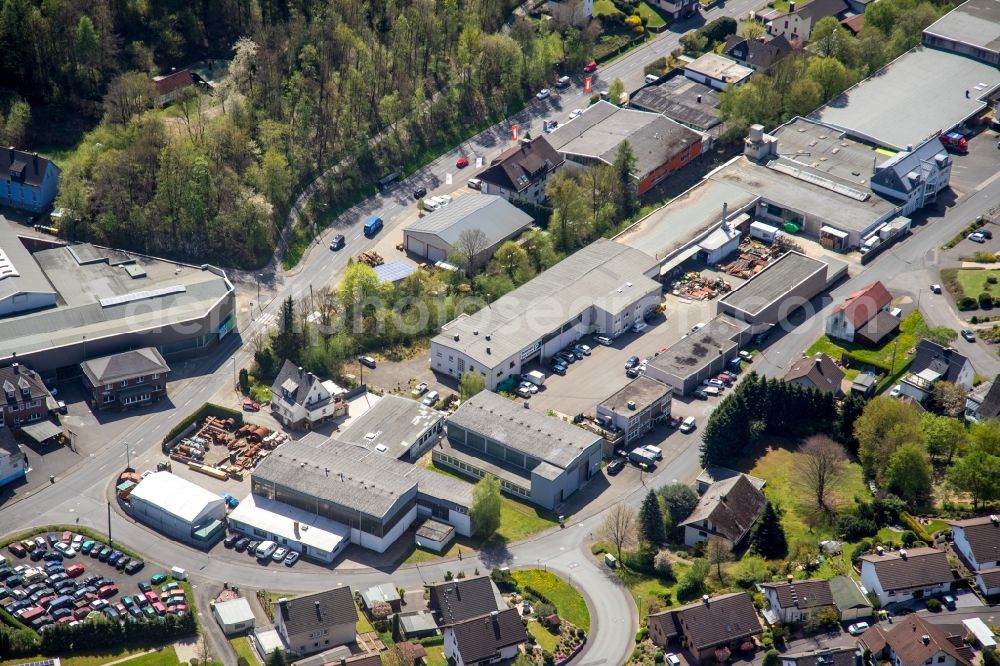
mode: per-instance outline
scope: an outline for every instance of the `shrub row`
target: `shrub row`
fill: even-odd
[[[933,542],[933,536],[916,520],[907,512],[900,512],[900,519],[916,536],[920,540],[929,544]]]
[[[970,234],[977,230],[985,225],[986,221],[980,217],[957,234],[941,247],[945,250],[953,247]]]

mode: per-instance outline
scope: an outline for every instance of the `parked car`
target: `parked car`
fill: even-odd
[[[238,552],[245,551],[249,543],[250,543],[250,539],[246,537],[241,537],[243,538],[238,539],[235,544],[234,549]]]
[[[92,540],[87,540],[82,543],[80,550],[80,552],[84,554],[88,554],[92,551],[96,544],[96,542]]]
[[[426,187],[419,187],[413,191],[412,195],[414,199],[419,199],[424,197],[427,193]]]
[[[423,209],[428,212],[433,212],[439,209],[441,205],[435,197],[430,197],[423,200]]]
[[[594,337],[595,342],[602,345],[609,346],[613,345],[613,340],[611,337],[603,335],[598,335]]]
[[[930,284],[930,290],[935,294],[941,294],[942,292],[942,288],[940,284]]]
[[[972,330],[968,329],[964,329],[961,331],[961,335],[966,341],[971,343],[976,341],[976,338]]]
[[[978,232],[972,232],[967,238],[971,241],[977,243],[984,244],[987,239],[982,233]]]
[[[680,426],[679,430],[683,433],[689,433],[693,431],[696,427],[696,418],[693,416],[685,417]]]
[[[630,369],[637,366],[640,362],[639,356],[631,355],[627,360],[625,366],[625,370]]]
[[[590,356],[592,352],[591,348],[585,344],[579,344],[574,347],[574,351],[581,353],[586,356]]]
[[[556,85],[557,88],[566,88],[571,84],[571,80],[569,76],[562,76],[557,80]]]
[[[548,88],[542,88],[536,95],[537,100],[545,100],[550,96],[551,92]]]
[[[550,369],[551,372],[558,375],[565,375],[567,371],[567,365],[557,362],[552,365]]]
[[[76,553],[75,549],[72,548],[72,546],[65,542],[61,541],[55,545],[55,549],[63,555],[64,557],[71,558],[75,557]]]
[[[477,178],[473,178],[469,179],[467,184],[469,188],[477,190],[482,190],[482,180]]]
[[[8,547],[9,552],[14,555],[22,558],[28,553],[24,546],[18,543],[11,543]]]
[[[223,543],[225,548],[233,548],[238,540],[239,540],[239,536],[236,534],[230,534],[225,538]]]
[[[718,379],[714,378],[710,378],[703,381],[703,386],[713,386],[721,389],[725,388],[724,382]]]
[[[753,358],[752,354],[748,351],[744,350],[738,351],[739,358],[743,360],[748,362],[752,362]]]
[[[469,159],[463,156],[459,158],[456,162],[456,168],[461,169],[469,166]]]
[[[636,321],[632,327],[632,331],[636,333],[640,333],[647,328],[647,324],[643,321]]]
[[[431,391],[426,394],[422,400],[422,404],[426,406],[433,407],[437,402],[440,398],[440,394],[436,391]]]
[[[662,460],[663,456],[662,449],[656,446],[650,444],[643,447],[644,449],[655,456],[657,460]]]
[[[569,115],[569,120],[573,120],[582,115],[583,111],[582,109],[577,108],[572,111]]]
[[[607,464],[606,470],[608,474],[612,476],[616,475],[622,471],[625,467],[625,463],[624,459],[620,458],[616,458]]]
[[[665,660],[668,666],[681,666],[681,662],[679,658],[675,653],[669,653],[665,656]]]
[[[141,570],[144,566],[144,561],[140,559],[135,559],[130,561],[124,569],[125,573],[131,575],[136,573]]]
[[[275,562],[283,562],[284,559],[288,552],[287,548],[282,547],[278,547],[271,556],[271,559]]]
[[[598,67],[598,65],[596,61],[593,60],[584,66],[583,71],[585,73],[592,73],[596,71]]]
[[[989,229],[982,228],[977,232],[983,235],[987,240],[991,240],[993,237],[992,233]]]
[[[563,361],[566,365],[570,365],[576,362],[577,358],[574,354],[566,351],[561,351],[556,353],[553,357],[554,359]]]
[[[62,553],[56,550],[47,552],[43,559],[44,561],[49,562],[56,562],[60,563],[63,561],[64,557]]]
[[[531,397],[532,395],[531,391],[522,384],[515,389],[515,394],[520,397],[527,399]]]
[[[284,562],[285,566],[293,566],[298,560],[300,556],[297,551],[290,551],[286,556]]]
[[[421,382],[414,389],[417,395],[421,395],[425,394],[428,390],[428,384],[425,382]]]
[[[870,626],[867,622],[862,621],[849,625],[848,630],[851,635],[857,636],[865,632]]]
[[[333,238],[329,246],[331,250],[335,251],[341,249],[345,246],[346,242],[346,237],[342,234],[336,234]]]
[[[159,572],[150,577],[150,583],[154,586],[160,585],[167,581],[169,577],[168,573],[163,572]]]
[[[66,568],[65,573],[70,577],[74,578],[79,576],[83,574],[85,570],[84,565],[80,564],[73,564]]]
[[[951,594],[944,594],[942,597],[942,603],[950,610],[954,610],[957,604],[956,597]]]
[[[626,369],[625,373],[628,378],[634,379],[638,377],[642,372],[641,366],[636,366]]]
[[[252,412],[256,412],[260,411],[260,404],[251,399],[244,399],[242,402],[242,407],[243,411]]]

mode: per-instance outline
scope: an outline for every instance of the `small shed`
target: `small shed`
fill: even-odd
[[[389,583],[383,583],[369,588],[360,594],[365,611],[370,613],[375,603],[382,601],[389,604],[393,612],[399,612],[401,607],[401,599],[395,586]]]
[[[864,396],[870,395],[874,391],[877,381],[875,376],[867,373],[862,373],[857,376],[852,383],[851,388],[852,393]]]
[[[222,631],[227,635],[241,634],[255,629],[255,617],[246,598],[240,598],[215,603],[213,607],[213,614]]]
[[[432,519],[427,519],[417,530],[415,536],[415,541],[417,546],[431,551],[437,553],[443,552],[455,537],[455,528],[446,523]]]
[[[963,620],[962,623],[968,634],[974,638],[974,642],[978,644],[982,650],[992,650],[997,648],[997,642],[993,633],[989,627],[979,617]]]
[[[414,640],[434,636],[438,634],[438,626],[431,612],[425,610],[412,613],[399,615],[400,629],[401,634],[408,640]]]

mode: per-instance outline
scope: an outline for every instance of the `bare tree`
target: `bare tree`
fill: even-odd
[[[817,435],[807,439],[799,449],[796,459],[796,482],[814,506],[825,512],[832,509],[835,498],[835,492],[843,480],[847,469],[847,455],[842,445],[824,435]]]
[[[637,512],[634,507],[621,503],[612,506],[608,511],[601,525],[599,532],[603,538],[610,542],[615,546],[619,560],[621,560],[622,551],[636,545],[638,541],[637,526]]]
[[[729,543],[724,539],[717,537],[711,537],[706,545],[705,554],[708,562],[716,567],[716,576],[719,582],[723,580],[722,576],[721,565],[733,559],[732,551]]]
[[[196,652],[199,664],[210,664],[213,660],[213,655],[209,646],[207,636],[203,635],[199,640],[196,647]]]
[[[154,84],[145,73],[138,72],[127,72],[118,76],[109,83],[104,99],[104,106],[109,119],[112,123],[127,124],[131,119],[145,110],[151,105],[155,94]]]
[[[452,252],[465,270],[468,276],[472,276],[475,271],[477,260],[482,253],[489,248],[490,242],[485,232],[477,228],[470,228],[461,232],[452,248]]]

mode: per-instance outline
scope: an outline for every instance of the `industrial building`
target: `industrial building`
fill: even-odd
[[[754,72],[751,68],[741,65],[735,61],[709,51],[684,67],[684,75],[692,80],[720,90],[725,90],[728,85],[737,86],[747,82]]]
[[[351,420],[347,428],[336,435],[338,440],[385,454],[407,462],[414,462],[441,438],[443,432],[444,414],[415,400],[388,394],[381,397],[362,414]]]
[[[474,479],[490,474],[500,479],[501,489],[519,499],[526,500],[548,509],[554,509],[599,473],[602,456],[602,436],[555,418],[524,408],[521,404],[484,390],[464,402],[447,421],[447,439],[431,451],[434,462]]]
[[[1000,6],[992,0],[967,0],[923,30],[923,43],[928,46],[967,56],[996,67],[1000,67]]]
[[[708,132],[715,136],[721,131],[722,123],[721,114],[718,108],[720,96],[720,91],[707,85],[692,80],[682,75],[675,75],[658,84],[644,86],[630,96],[629,104],[632,108],[662,114],[668,118],[699,132]]]
[[[637,194],[642,195],[701,154],[703,135],[660,114],[619,107],[606,101],[601,100],[587,108],[581,115],[560,127],[548,136],[548,142],[565,158],[567,167],[584,168],[599,164],[613,164],[623,143],[628,143],[635,157],[635,171],[631,174],[637,183]]]
[[[255,626],[255,617],[247,599],[240,597],[218,602],[212,604],[212,613],[223,632],[227,636],[244,634],[253,630]]]
[[[72,378],[80,374],[79,364],[88,359],[137,348],[154,347],[167,359],[203,352],[213,346],[236,328],[234,288],[222,270],[208,265],[193,266],[97,247],[86,243],[64,246],[35,239],[24,241],[5,223],[0,224],[0,265],[7,264],[7,276],[0,280],[0,365],[16,359],[29,364],[46,377]],[[49,247],[31,253],[24,242]]]
[[[948,51],[918,45],[864,80],[856,84],[813,113],[810,117],[865,141],[897,150],[905,150],[958,126],[982,112],[995,97],[1000,83],[1000,71],[996,66]],[[944,26],[960,24],[961,14],[952,17],[960,8],[943,17]]]
[[[270,540],[305,557],[327,564],[331,563],[344,551],[351,541],[351,532],[348,526],[320,515],[313,510],[308,510],[255,495],[250,493],[229,513],[228,522],[230,529],[253,538]]]
[[[625,432],[625,443],[628,444],[642,436],[658,425],[669,419],[671,415],[672,391],[670,387],[648,376],[640,376],[621,389],[599,403],[596,408],[596,416],[598,421],[617,432]]]
[[[170,537],[200,548],[209,548],[225,535],[226,504],[224,499],[193,483],[166,471],[160,471],[145,476],[133,489],[127,500],[123,505],[131,516]]]
[[[717,303],[717,312],[754,325],[772,326],[786,320],[788,316],[803,306],[846,272],[846,265],[842,264],[835,271],[831,271],[830,260],[819,260],[791,250],[752,278],[724,296]]]
[[[286,444],[266,458],[253,472],[251,488],[255,501],[262,499],[289,505],[348,528],[351,542],[378,552],[384,552],[403,534],[418,517],[432,517],[451,524],[459,534],[469,536],[471,528],[468,511],[471,501],[471,486],[416,465],[401,462],[388,454],[316,434],[310,434],[296,442]],[[241,518],[248,530],[260,528],[254,521],[256,516]]]
[[[615,337],[628,330],[661,301],[661,284],[652,278],[659,272],[657,262],[645,253],[610,240],[600,238],[472,315],[462,315],[443,326],[441,332],[431,340],[431,369],[458,379],[467,371],[485,374],[486,389],[493,390],[508,377],[518,377],[524,364],[539,358],[547,358],[588,333],[597,333]]]
[[[483,235],[475,262],[476,266],[485,265],[503,243],[516,237],[533,225],[533,218],[498,195],[473,193],[458,197],[450,204],[428,214],[403,228],[405,247],[407,251],[432,262],[447,261],[463,233],[475,230],[481,231]]]
[[[740,347],[751,339],[751,328],[749,324],[721,313],[709,321],[701,328],[671,345],[647,364],[645,376],[666,385],[679,395],[687,395],[696,389],[704,380],[714,376],[725,369],[728,362],[737,356]]]

